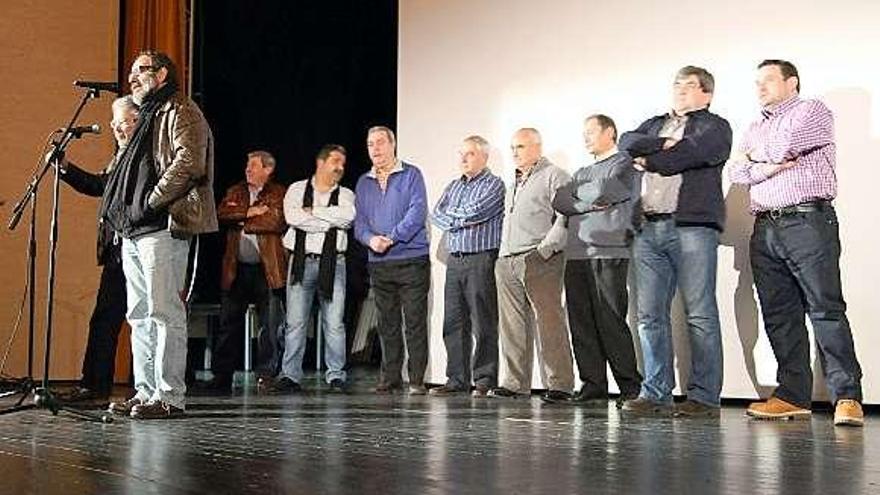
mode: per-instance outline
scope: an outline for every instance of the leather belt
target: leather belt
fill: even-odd
[[[489,250],[485,250],[476,252],[450,252],[449,255],[451,257],[459,258],[477,255],[493,252],[498,252],[494,249]]]
[[[674,215],[671,213],[644,213],[644,219],[648,222],[655,222],[674,219]]]
[[[794,205],[762,211],[757,214],[757,218],[764,218],[777,219],[781,217],[798,213],[806,213],[810,212],[821,211],[831,207],[830,201],[826,200],[817,200],[813,201],[808,201]]]

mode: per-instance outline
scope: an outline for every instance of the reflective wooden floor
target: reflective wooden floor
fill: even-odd
[[[720,420],[639,419],[622,416],[612,403],[604,410],[544,405],[538,400],[504,400],[370,395],[365,382],[360,390],[345,396],[327,395],[319,391],[292,397],[237,396],[222,398],[191,398],[186,419],[146,422],[119,420],[112,424],[91,423],[37,409],[0,417],[0,494],[228,493],[355,494],[415,493],[502,494],[646,493],[839,494],[880,493],[880,423],[870,416],[864,429],[833,428],[829,413],[818,413],[809,421],[775,423],[747,421],[741,407],[724,407]]]

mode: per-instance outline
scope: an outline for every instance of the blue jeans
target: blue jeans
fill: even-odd
[[[715,294],[716,290],[718,231],[707,227],[678,227],[672,219],[656,221],[646,221],[635,238],[633,250],[638,292],[638,327],[644,362],[644,376],[640,396],[657,402],[672,403],[672,391],[675,385],[670,310],[676,287],[680,292],[684,303],[691,351],[691,362],[687,396],[691,400],[712,406],[719,405],[723,370],[720,326]]]
[[[186,285],[186,272],[190,240],[174,239],[167,230],[140,236],[133,239],[123,239],[122,250],[122,262],[126,280],[128,308],[127,317],[131,330],[134,380],[138,398],[145,401],[162,401],[178,408],[185,408],[185,374],[187,347],[187,316],[185,304],[181,297]]]
[[[309,321],[316,295],[319,301],[319,316],[321,320],[324,338],[324,358],[327,368],[325,379],[328,383],[334,379],[346,380],[346,374],[343,369],[346,361],[346,333],[343,319],[345,306],[346,274],[345,258],[341,255],[337,257],[332,300],[322,299],[318,294],[319,278],[319,258],[306,258],[302,282],[291,285],[291,274],[289,269],[287,292],[287,327],[285,335],[285,345],[280,376],[286,377],[300,384],[303,376],[302,362],[306,344],[306,328]],[[289,266],[293,267],[293,260],[291,256]]]
[[[811,408],[813,376],[810,366],[810,347],[804,314],[810,318],[832,403],[840,399],[862,400],[861,378],[862,373],[855,351],[840,280],[839,259],[841,250],[836,212],[829,204],[817,211],[796,213],[775,218],[763,215],[756,219],[750,246],[751,262],[766,331],[778,363],[777,380],[779,385],[772,395],[801,407]]]

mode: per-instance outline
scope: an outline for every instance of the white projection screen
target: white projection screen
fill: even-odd
[[[581,141],[583,117],[599,112],[612,116],[621,131],[633,129],[645,118],[668,110],[672,78],[679,67],[691,64],[706,67],[715,75],[717,91],[711,109],[729,120],[734,130],[734,147],[759,109],[754,93],[755,65],[766,57],[793,61],[800,70],[803,96],[822,98],[836,114],[839,192],[836,204],[841,221],[842,274],[848,313],[863,371],[866,402],[880,403],[880,391],[874,378],[880,368],[871,350],[880,348],[880,315],[877,298],[880,267],[876,253],[878,209],[871,199],[878,189],[876,175],[880,145],[880,2],[869,0],[818,1],[814,0],[742,1],[692,0],[657,2],[646,0],[591,1],[587,0],[401,0],[398,121],[399,156],[420,166],[425,174],[432,208],[446,184],[457,175],[457,150],[462,138],[475,133],[485,136],[494,147],[489,166],[509,182],[513,169],[508,145],[513,131],[526,125],[542,131],[545,156],[570,171],[589,162]],[[776,364],[760,318],[748,263],[748,240],[753,220],[747,212],[747,193],[730,187],[725,175],[728,221],[719,251],[717,294],[724,342],[724,398],[753,398],[775,387]],[[439,248],[440,232],[432,228],[432,287],[430,297],[430,358],[427,381],[444,384],[446,355],[442,340],[444,260]],[[682,325],[680,302],[676,302],[675,348],[678,383],[688,374],[688,341]],[[819,400],[828,398],[820,372],[815,373],[814,397]],[[536,372],[533,387],[542,387]]]

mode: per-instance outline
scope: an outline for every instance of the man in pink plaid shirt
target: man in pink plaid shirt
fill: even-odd
[[[768,400],[750,405],[746,413],[753,418],[780,419],[807,417],[811,414],[812,372],[810,366],[810,347],[804,314],[810,317],[830,394],[835,407],[834,424],[863,426],[861,371],[856,355],[841,288],[839,267],[840,247],[837,216],[831,202],[836,197],[835,150],[832,112],[820,101],[799,98],[800,82],[796,66],[785,60],[764,60],[758,67],[756,86],[758,98],[763,108],[761,115],[747,130],[739,149],[729,165],[731,182],[749,187],[752,212],[756,217],[750,245],[751,263],[766,330],[778,363],[777,380],[779,384]]]

